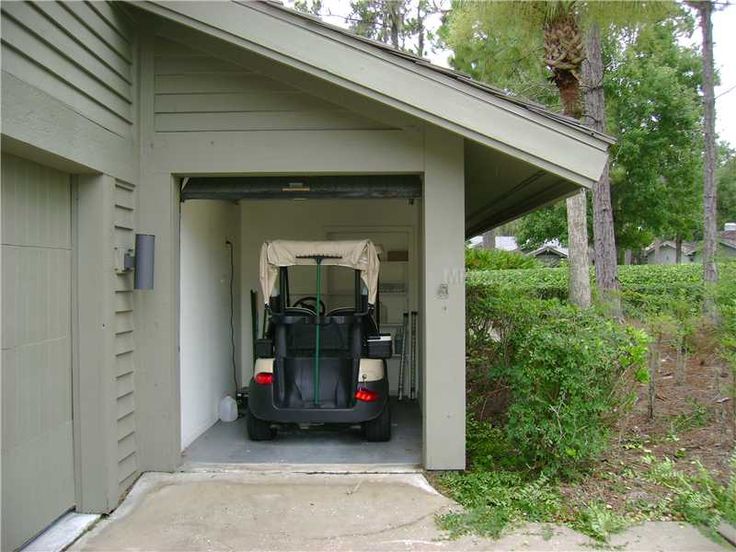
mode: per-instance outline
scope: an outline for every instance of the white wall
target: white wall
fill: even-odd
[[[252,374],[251,322],[249,289],[259,290],[258,268],[260,249],[264,241],[278,239],[325,239],[334,236],[356,239],[360,236],[372,239],[379,244],[386,241],[386,249],[393,249],[391,239],[398,233],[407,232],[410,261],[403,266],[382,262],[381,277],[384,283],[398,277],[396,270],[407,270],[409,285],[408,303],[402,305],[396,296],[382,295],[381,302],[386,306],[391,320],[401,320],[401,311],[408,309],[416,310],[419,296],[418,291],[418,223],[420,200],[411,204],[405,199],[386,199],[382,200],[311,200],[305,201],[283,200],[263,200],[241,201],[241,286],[243,290],[241,304],[243,332],[242,367],[244,381],[249,380]],[[295,271],[289,275],[292,300],[303,295],[313,295],[315,290],[313,270],[299,273]],[[396,391],[398,379],[398,359],[390,360],[389,373],[392,394]],[[323,291],[329,292],[329,278],[325,277]],[[259,309],[259,332],[262,325],[262,309]],[[407,369],[405,384],[408,393],[409,377]],[[382,324],[381,331],[390,329]]]
[[[218,420],[218,401],[227,394],[234,394],[230,324],[230,254],[225,242],[229,239],[233,244],[235,261],[234,288],[236,359],[239,363],[239,286],[238,277],[239,239],[239,209],[233,202],[197,200],[185,202],[181,205],[181,265],[180,346],[181,392],[181,448],[185,448],[197,437]]]

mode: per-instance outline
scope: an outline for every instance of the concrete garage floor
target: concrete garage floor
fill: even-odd
[[[230,423],[219,422],[194,441],[182,454],[183,470],[194,469],[203,464],[253,464],[284,465],[315,464],[326,465],[345,464],[352,465],[381,464],[415,468],[420,466],[422,450],[422,432],[421,413],[417,402],[394,401],[392,405],[392,439],[385,443],[368,443],[362,438],[359,427],[312,427],[308,429],[300,429],[296,426],[280,427],[276,439],[269,442],[254,442],[247,438],[244,417]]]
[[[431,488],[421,474],[354,474],[342,475],[246,472],[210,473],[144,474],[117,510],[70,548],[77,551],[142,550],[171,551],[209,550],[594,550],[601,547],[566,527],[546,527],[530,524],[497,541],[467,537],[460,540],[449,540],[435,527],[434,516],[458,506]],[[628,530],[612,539],[611,549],[623,550],[689,551],[693,552],[725,550],[720,545],[709,540],[692,527],[675,523],[649,523]]]

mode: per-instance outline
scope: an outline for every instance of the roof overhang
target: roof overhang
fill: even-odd
[[[250,51],[275,63],[284,65],[462,136],[466,139],[466,231],[468,235],[515,218],[526,212],[575,192],[580,186],[590,187],[598,180],[607,160],[607,152],[612,139],[574,121],[471,80],[457,73],[433,66],[426,61],[404,54],[270,2],[227,2],[143,1],[133,4],[149,12]]]

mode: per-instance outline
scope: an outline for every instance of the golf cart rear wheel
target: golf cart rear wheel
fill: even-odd
[[[249,410],[246,415],[246,424],[248,436],[252,441],[261,441],[272,440],[275,436],[275,431],[269,422],[257,419]]]
[[[382,442],[389,441],[391,437],[391,416],[388,402],[378,417],[362,424],[365,437],[368,442]]]

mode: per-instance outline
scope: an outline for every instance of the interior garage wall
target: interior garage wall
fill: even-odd
[[[181,207],[180,298],[181,434],[181,448],[185,448],[197,437],[218,420],[218,400],[234,391],[230,317],[230,286],[231,268],[230,251],[225,241],[233,242],[234,260],[234,319],[236,342],[236,362],[240,363],[237,349],[239,312],[238,279],[239,208],[233,202],[197,200],[183,203]]]
[[[412,309],[416,309],[418,294],[418,233],[419,201],[412,203],[405,199],[376,199],[372,200],[246,200],[240,201],[241,217],[241,286],[243,293],[241,297],[242,327],[242,381],[248,381],[252,374],[253,360],[249,289],[258,290],[259,304],[261,299],[258,274],[260,249],[264,241],[279,239],[318,240],[327,239],[330,233],[342,234],[354,231],[369,233],[371,231],[411,229],[415,241],[410,246],[410,262],[408,266],[410,286],[409,302]],[[299,282],[291,281],[292,295]],[[259,331],[262,323],[262,310],[259,310]],[[390,368],[389,373],[396,379],[396,371]],[[392,393],[396,386],[396,381],[391,381]],[[312,280],[306,290],[315,287]]]

